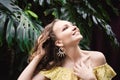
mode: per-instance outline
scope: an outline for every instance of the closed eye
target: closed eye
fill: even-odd
[[[68,25],[64,25],[66,26],[61,30],[64,31],[67,29],[68,29]]]

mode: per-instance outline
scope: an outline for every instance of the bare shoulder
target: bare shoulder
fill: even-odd
[[[106,63],[106,59],[103,53],[98,51],[90,51],[91,60],[94,62],[95,66],[99,66],[105,64]]]
[[[41,74],[39,73],[35,75],[32,79],[33,80],[50,80],[48,79],[44,76]]]
[[[106,59],[103,53],[98,51],[84,51],[90,55],[90,58],[94,66],[94,67],[102,65],[106,63]]]

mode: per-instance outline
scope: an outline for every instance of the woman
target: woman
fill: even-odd
[[[108,65],[104,56],[103,53],[95,51],[88,51],[80,49],[79,45],[78,45],[80,41],[81,41],[83,37],[80,33],[79,29],[74,25],[71,23],[67,21],[55,19],[54,21],[47,25],[42,33],[38,39],[36,44],[29,59],[30,59],[31,62],[30,63],[21,74],[18,79],[19,80],[111,80],[116,74],[112,68]]]

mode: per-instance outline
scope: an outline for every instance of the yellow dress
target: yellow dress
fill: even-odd
[[[46,71],[42,71],[39,73],[50,79],[51,80],[78,80],[78,77],[77,76],[73,74],[73,70],[68,68],[61,67],[57,67]],[[106,64],[99,66],[94,68],[93,71],[97,79],[98,80],[112,80],[112,79],[116,74],[114,70],[106,63]]]

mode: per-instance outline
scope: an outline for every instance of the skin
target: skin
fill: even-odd
[[[72,25],[70,22],[62,20],[60,20],[56,22],[53,27],[53,31],[57,38],[56,42],[55,43],[56,46],[58,46],[64,50],[66,55],[66,58],[64,62],[61,66],[67,68],[73,69],[74,70],[74,74],[83,80],[97,80],[93,72],[93,68],[97,67],[98,66],[102,65],[106,63],[105,57],[104,57],[103,53],[96,51],[88,51],[80,49],[79,45],[78,45],[80,41],[81,41],[83,37],[80,33],[79,28],[78,30],[77,26]],[[45,54],[43,49],[41,50],[41,54],[37,55],[25,69],[21,74],[18,79],[19,80],[49,80],[43,76],[42,75],[38,73],[37,75],[33,76],[34,71],[37,65],[41,59],[44,54]]]

